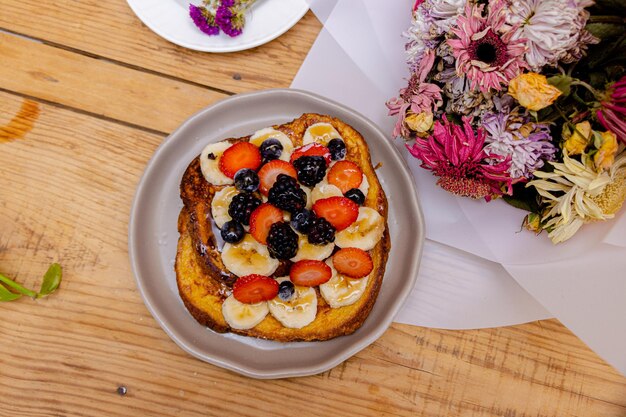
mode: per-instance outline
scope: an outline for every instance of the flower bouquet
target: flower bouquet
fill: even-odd
[[[611,219],[620,209],[626,197],[626,22],[626,5],[619,1],[561,0],[417,0],[412,11],[412,25],[405,34],[407,58],[411,74],[406,87],[387,103],[390,115],[398,117],[393,136],[405,138],[410,153],[438,178],[437,185],[456,195],[489,201],[502,197],[509,204],[528,211],[523,223],[527,229],[540,233],[545,230],[553,243],[569,240],[584,224]]]

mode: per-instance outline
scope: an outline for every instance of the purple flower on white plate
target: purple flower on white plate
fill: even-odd
[[[201,7],[190,4],[189,7],[189,14],[192,20],[197,27],[204,33],[211,36],[219,34],[220,28],[216,25],[214,16],[204,7]]]

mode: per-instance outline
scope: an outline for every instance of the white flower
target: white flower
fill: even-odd
[[[589,14],[584,8],[593,4],[592,0],[490,0],[493,4],[503,2],[507,5],[501,11],[508,26],[507,30],[514,30],[513,39],[526,38],[528,49],[525,56],[526,60],[534,71],[538,71],[545,65],[556,65],[559,60],[578,57],[583,53],[587,43],[596,43],[596,39],[584,30]]]
[[[610,206],[615,207],[615,201],[608,205],[605,199],[613,197],[615,186],[621,190],[624,186],[624,176],[626,172],[626,153],[622,153],[608,172],[596,172],[587,154],[582,156],[582,162],[575,160],[564,154],[562,163],[549,162],[554,168],[554,172],[535,171],[534,176],[540,179],[529,182],[527,186],[534,186],[539,194],[548,202],[548,208],[542,219],[544,223],[543,228],[548,230],[550,239],[555,243],[561,243],[572,237],[582,225],[591,221],[603,221],[614,217],[614,211],[605,209]],[[621,199],[622,195],[618,193],[615,197]],[[611,195],[605,195],[608,188]]]

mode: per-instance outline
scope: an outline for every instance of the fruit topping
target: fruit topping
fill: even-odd
[[[228,243],[236,243],[242,240],[245,235],[245,231],[241,223],[235,220],[231,220],[224,223],[220,230],[220,234],[223,240]]]
[[[281,222],[283,219],[283,212],[276,207],[268,203],[262,204],[253,211],[250,216],[250,234],[260,243],[267,244],[267,238],[271,226],[275,223]]]
[[[278,174],[276,181],[270,189],[268,195],[268,201],[275,206],[283,210],[289,211],[291,213],[301,211],[306,205],[307,195],[299,186],[296,179],[284,174]]]
[[[336,229],[324,218],[319,218],[315,217],[311,222],[308,232],[308,242],[312,244],[319,245],[325,245],[334,241]]]
[[[313,210],[317,216],[325,218],[336,230],[340,231],[351,225],[358,217],[359,208],[357,204],[351,200],[345,197],[330,197],[316,201],[313,206]]]
[[[360,168],[355,163],[348,161],[340,161],[335,163],[328,173],[328,183],[337,186],[344,194],[352,188],[358,188],[362,182],[363,174]]]
[[[266,240],[270,256],[273,258],[285,260],[293,257],[296,255],[298,248],[298,236],[293,230],[287,222],[278,222],[270,226],[269,232]]]
[[[359,205],[363,205],[365,200],[365,196],[361,190],[357,188],[352,188],[345,193],[345,197],[348,198],[353,201],[357,204]]]
[[[294,284],[290,281],[289,280],[285,280],[280,283],[279,286],[278,296],[281,300],[285,301],[289,301],[293,296],[295,292],[295,288]]]
[[[260,180],[260,190],[262,194],[267,195],[270,189],[274,184],[279,174],[284,174],[294,178],[297,177],[296,169],[288,162],[280,160],[273,160],[262,166],[258,173]]]
[[[261,200],[249,193],[240,193],[233,197],[232,201],[230,203],[228,211],[229,215],[235,220],[245,225],[248,225],[251,213],[261,204]]]
[[[298,159],[303,156],[321,156],[325,158],[328,165],[331,161],[331,157],[329,149],[325,146],[321,145],[317,143],[311,143],[298,148],[292,153],[290,162],[293,163]]]
[[[313,287],[325,283],[332,277],[332,270],[327,264],[322,261],[312,260],[302,260],[293,264],[290,271],[290,279],[295,285]]]
[[[304,208],[303,210],[297,212],[291,215],[291,226],[297,231],[301,233],[306,233],[308,232],[313,219],[316,217],[313,212]]]
[[[278,294],[279,286],[277,282],[273,279],[262,275],[252,274],[240,278],[233,284],[233,295],[236,300],[242,303],[249,304],[253,304],[273,299]]]
[[[340,139],[336,138],[329,141],[327,146],[329,150],[331,155],[331,159],[336,161],[344,159],[346,155],[346,147],[344,141]]]
[[[361,278],[370,274],[373,268],[373,263],[369,254],[361,249],[355,248],[344,248],[336,252],[333,256],[333,260],[332,260],[334,268],[340,273],[352,278]]]
[[[273,160],[279,159],[282,153],[283,149],[283,145],[278,139],[274,138],[268,138],[261,143],[260,148],[262,159],[264,163]]]
[[[239,191],[248,192],[255,192],[259,188],[260,182],[258,174],[253,170],[248,168],[245,168],[238,170],[234,177],[234,182],[235,186]]]
[[[298,181],[299,181],[306,186],[313,187],[324,179],[326,173],[327,163],[323,156],[302,156],[293,162],[294,167],[296,168]]]
[[[247,168],[254,170],[258,169],[262,162],[259,148],[254,145],[247,142],[239,142],[226,149],[220,158],[219,163],[219,168],[223,174],[232,179],[240,169]]]

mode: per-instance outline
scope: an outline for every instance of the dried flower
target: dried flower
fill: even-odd
[[[529,110],[538,111],[550,105],[561,95],[561,91],[557,88],[549,84],[545,75],[531,72],[521,74],[509,81],[508,94],[515,98],[522,106]]]
[[[539,123],[532,123],[528,117],[511,115],[503,112],[493,114],[489,114],[482,118],[482,126],[487,132],[485,152],[505,158],[509,157],[512,161],[508,172],[513,179],[528,179],[532,177],[533,172],[543,167],[546,160],[552,160],[557,149],[553,144],[548,125]]]
[[[538,71],[545,65],[555,66],[558,61],[573,62],[581,58],[586,49],[587,44],[595,43],[599,41],[584,29],[590,14],[584,9],[594,3],[590,0],[490,0],[490,7],[499,6],[499,14],[506,23],[503,29],[510,32],[513,40],[524,40],[528,49],[524,57],[533,71]]]
[[[192,20],[197,27],[204,33],[211,36],[219,34],[219,27],[215,23],[215,17],[207,8],[190,4],[189,7],[189,13]]]
[[[500,34],[504,20],[498,16],[499,6],[492,6],[487,17],[483,17],[484,5],[473,5],[469,2],[465,10],[465,14],[458,17],[457,26],[450,30],[457,38],[447,40],[452,49],[456,61],[456,71],[459,76],[464,75],[470,82],[473,89],[477,88],[482,92],[486,92],[490,89],[501,90],[503,85],[507,85],[509,80],[518,75],[527,65],[523,59],[525,48],[523,40],[512,40],[512,31]]]
[[[590,143],[592,136],[592,131],[590,123],[588,121],[584,121],[575,125],[575,130],[571,131],[567,124],[563,124],[563,132],[562,137],[564,141],[563,149],[567,155],[575,155],[582,154]]]
[[[426,137],[433,125],[433,114],[430,112],[424,112],[416,114],[411,112],[405,119],[405,123],[410,130],[420,137]]]
[[[435,175],[440,177],[437,184],[446,190],[456,195],[470,197],[475,199],[484,198],[488,201],[506,192],[510,194],[512,190],[512,181],[507,172],[510,165],[510,157],[495,162],[499,156],[487,154],[483,148],[486,134],[484,130],[479,128],[475,133],[468,118],[463,118],[463,127],[450,123],[444,115],[442,123],[437,121],[434,126],[434,134],[426,139],[417,138],[413,145],[406,147],[412,155],[422,161],[422,167],[431,170]],[[489,159],[493,160],[490,165]]]
[[[613,165],[615,156],[618,149],[618,145],[616,136],[613,132],[609,131],[599,133],[602,141],[600,146],[594,156],[594,163],[597,170],[604,170],[609,169]]]
[[[606,129],[611,131],[616,134],[617,138],[626,144],[626,76],[622,76],[620,80],[614,83],[609,89],[607,93],[607,98],[601,102],[601,108],[596,113],[598,120]]]

